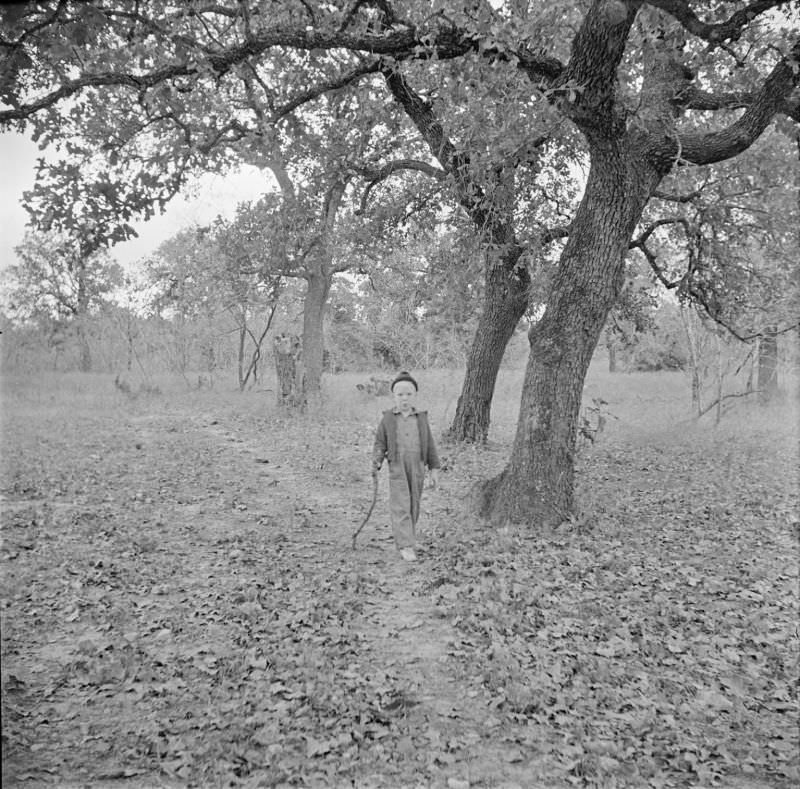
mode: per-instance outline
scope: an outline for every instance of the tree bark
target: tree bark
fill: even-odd
[[[609,373],[617,373],[618,371],[617,355],[616,338],[611,330],[606,330],[605,338],[608,357],[608,369]]]
[[[778,364],[778,352],[777,335],[775,327],[768,327],[760,338],[758,353],[758,381],[759,399],[762,404],[767,404],[776,400],[778,396],[779,387]]]
[[[85,257],[82,253],[81,259],[76,263],[77,294],[76,328],[80,351],[79,367],[80,371],[86,373],[92,370],[92,359],[91,350],[88,338],[87,323],[89,308],[89,297],[86,279],[86,270]]]
[[[480,513],[495,523],[524,522],[534,527],[552,525],[569,517],[574,507],[574,460],[577,428],[586,371],[608,315],[623,285],[625,256],[630,237],[646,203],[660,176],[634,151],[626,151],[627,142],[595,144],[587,186],[547,298],[547,306],[543,317],[529,332],[531,350],[526,369],[517,430],[508,465],[499,476],[483,484]]]
[[[324,351],[324,334],[323,323],[324,313],[331,286],[331,277],[323,271],[309,273],[306,278],[307,287],[304,299],[303,318],[303,360],[302,364],[304,380],[303,385],[306,398],[312,406],[321,400],[321,379],[323,371]]]
[[[723,375],[722,346],[719,330],[715,327],[714,335],[715,341],[716,359],[715,374],[717,394],[715,413],[715,425],[720,425],[722,414],[723,390],[723,383],[724,379]]]
[[[453,422],[447,435],[451,440],[479,443],[486,442],[489,430],[491,404],[500,366],[506,347],[528,305],[530,279],[526,269],[514,270],[522,251],[514,247],[500,266],[486,265],[484,303],[468,357],[465,375]]]
[[[277,392],[277,402],[279,406],[285,405],[292,406],[299,404],[303,398],[303,392],[297,389],[297,369],[301,354],[300,342],[297,337],[281,333],[273,339],[273,346],[276,368]]]
[[[244,362],[246,335],[246,325],[243,321],[239,326],[239,339],[237,353],[237,365],[239,390],[244,391],[246,381],[244,373]]]
[[[689,352],[691,369],[691,392],[692,406],[695,416],[699,417],[702,412],[700,374],[699,366],[700,362],[698,344],[696,334],[693,325],[694,313],[683,305],[680,305],[680,314],[682,322],[687,338],[687,343]]]
[[[321,381],[324,365],[324,336],[323,319],[334,274],[347,269],[346,265],[338,268],[334,265],[332,240],[337,214],[343,198],[346,182],[337,179],[327,188],[321,219],[321,226],[318,240],[319,248],[317,261],[311,260],[303,275],[307,284],[304,300],[303,321],[303,345],[302,362],[299,372],[301,378],[297,383],[298,389],[303,392],[303,404],[315,409],[321,405]]]
[[[86,373],[91,372],[92,366],[92,359],[91,348],[89,343],[86,322],[86,315],[78,317],[76,328],[80,351],[79,364],[79,368],[81,372]]]

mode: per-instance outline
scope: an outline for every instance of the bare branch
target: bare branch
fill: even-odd
[[[651,197],[669,202],[684,203],[691,202],[703,194],[703,189],[699,188],[689,193],[681,195],[676,195],[663,192],[659,190],[655,190]]]
[[[406,170],[422,172],[438,180],[443,180],[447,175],[446,171],[423,161],[408,159],[401,159],[386,164],[376,169],[363,169],[359,172],[368,182],[363,194],[356,214],[362,214],[365,210],[369,196],[374,187],[395,173]]]
[[[292,112],[299,107],[329,92],[343,88],[366,75],[380,72],[382,67],[381,59],[376,59],[352,70],[333,79],[321,82],[314,87],[300,94],[290,101],[279,107],[275,108],[272,114],[272,121],[276,122]]]
[[[756,94],[745,91],[719,94],[706,92],[690,86],[683,91],[683,106],[690,110],[701,111],[708,111],[740,109],[749,107],[756,98]],[[778,109],[780,113],[800,122],[800,95],[795,91],[794,95],[787,97]]]
[[[718,398],[699,412],[694,418],[695,421],[699,420],[704,415],[714,409],[723,402],[728,399],[749,396],[755,394],[757,394],[762,390],[754,389],[749,391],[734,393],[730,393]]]
[[[751,92],[712,93],[690,86],[682,90],[682,104],[689,109],[699,111],[711,111],[725,109],[737,109],[748,107],[754,99],[755,95]]]
[[[691,34],[708,42],[714,46],[718,46],[727,41],[735,41],[739,39],[745,27],[751,23],[755,18],[772,9],[786,4],[786,0],[755,0],[744,8],[737,11],[728,19],[718,23],[706,23],[699,19],[686,0],[649,0],[649,5],[659,8],[677,20]]]
[[[673,224],[680,224],[689,237],[691,228],[687,219],[679,216],[677,217],[665,217],[655,221],[648,226],[637,239],[633,239],[629,244],[629,248],[635,248],[645,244],[652,234],[660,227]]]
[[[540,242],[542,246],[544,246],[560,238],[567,238],[570,234],[572,227],[571,223],[569,224],[546,229],[540,236]]]

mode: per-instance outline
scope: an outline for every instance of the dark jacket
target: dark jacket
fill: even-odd
[[[373,455],[373,463],[375,468],[380,468],[385,457],[391,463],[397,462],[398,458],[397,429],[397,416],[392,408],[384,412],[376,433]],[[425,411],[415,411],[419,431],[421,455],[421,460],[429,469],[440,468],[440,462]]]

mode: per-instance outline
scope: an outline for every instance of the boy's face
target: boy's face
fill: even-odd
[[[413,384],[407,381],[400,381],[394,386],[392,391],[395,403],[402,413],[406,414],[411,411],[417,392]]]

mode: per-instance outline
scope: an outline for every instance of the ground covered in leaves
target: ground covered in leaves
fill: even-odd
[[[784,789],[798,781],[798,622],[797,421],[791,409],[765,414],[752,408],[727,416],[718,427],[676,418],[685,380],[664,375],[599,377],[586,393],[607,399],[609,429],[579,457],[580,510],[573,520],[546,534],[534,527],[491,532],[471,514],[470,491],[475,481],[502,468],[513,428],[514,390],[499,387],[493,440],[487,448],[440,447],[448,463],[440,489],[426,492],[420,562],[399,563],[388,534],[385,478],[378,507],[353,552],[349,540],[370,502],[369,458],[373,429],[385,401],[360,396],[346,376],[333,386],[323,416],[296,416],[276,409],[270,393],[207,392],[130,397],[105,378],[7,384],[3,410],[3,786],[85,787],[503,787],[720,787]],[[433,422],[444,429],[458,382],[448,379],[427,389]]]

